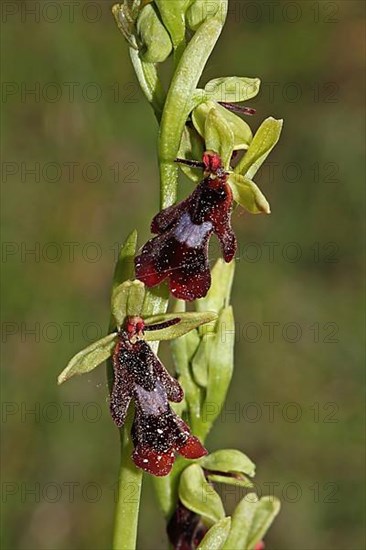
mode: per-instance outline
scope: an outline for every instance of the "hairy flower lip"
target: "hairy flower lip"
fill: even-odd
[[[145,340],[136,338],[135,328],[141,324],[141,317],[128,317],[124,326],[132,327],[131,331],[121,330],[118,335],[118,339],[113,356],[114,379],[110,401],[110,412],[115,423],[119,428],[123,426],[131,400],[136,404],[131,434],[134,447],[132,458],[136,465],[152,475],[159,476],[168,475],[174,463],[176,453],[191,459],[200,458],[208,453],[197,438],[192,435],[188,426],[170,407],[169,401],[176,402],[182,401],[184,394],[179,382],[174,378],[168,372]],[[176,324],[176,319],[170,320]]]
[[[221,157],[211,151],[205,151],[201,165],[205,171],[205,176],[190,196],[181,202],[163,210],[154,217],[151,226],[152,232],[158,234],[146,243],[135,260],[136,277],[149,287],[156,286],[168,278],[170,291],[177,298],[189,301],[206,296],[211,284],[211,278],[208,259],[208,242],[213,233],[219,238],[225,262],[230,262],[235,255],[237,243],[235,235],[231,227],[230,219],[233,203],[233,195],[227,179],[228,175],[222,166]]]

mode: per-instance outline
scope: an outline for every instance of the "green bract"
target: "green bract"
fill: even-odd
[[[233,150],[248,149],[249,145],[252,140],[252,132],[248,124],[239,117],[214,101],[206,101],[197,106],[192,113],[192,120],[196,129],[202,137],[206,140],[206,119],[210,111],[213,109],[217,112],[221,119],[224,119],[231,131],[234,137],[234,143]],[[231,140],[231,136],[227,138]]]
[[[206,359],[208,366],[208,374],[207,389],[203,407],[204,415],[202,426],[202,434],[206,435],[220,412],[224,403],[231,379],[234,365],[234,354],[235,326],[233,313],[231,305],[221,311],[216,327],[216,332]]]
[[[280,502],[274,497],[263,497],[259,500],[257,496],[253,493],[249,493],[238,505],[235,510],[232,517],[230,533],[221,550],[254,550],[255,545],[262,539],[280,509]]]
[[[221,78],[213,79],[207,83],[204,89],[207,99],[215,100],[219,102],[234,103],[246,101],[254,97],[258,94],[260,86],[260,78],[234,77],[223,77]]]
[[[171,52],[172,48],[171,40],[169,34],[164,26],[161,22],[152,4],[147,4],[142,10],[139,15],[137,22],[137,31],[140,42],[141,42],[140,55],[143,60],[150,63],[159,63],[165,61]]]
[[[199,311],[203,311],[207,310],[219,312],[223,308],[229,305],[232,285],[235,269],[235,261],[227,263],[221,258],[216,261],[211,273],[212,280],[210,289],[207,295],[196,302],[196,309]]]
[[[207,481],[204,475],[202,468],[197,464],[193,464],[185,469],[181,475],[179,486],[179,497],[182,503],[190,510],[200,515],[204,521],[210,525],[224,518],[225,513],[221,499],[219,495]]]
[[[175,367],[179,380],[185,391],[189,422],[195,434],[204,439],[210,430],[222,407],[232,375],[234,338],[235,327],[232,309],[229,305],[230,293],[235,266],[235,262],[227,263],[220,259],[216,263],[212,271],[212,283],[206,297],[195,301],[195,309],[203,313],[207,310],[217,312],[217,320],[207,324],[172,342],[172,348]],[[180,311],[184,308],[184,303],[179,302],[177,316],[181,315]]]
[[[265,213],[270,215],[270,206],[267,200],[256,184],[253,181],[246,177],[236,173],[229,174],[228,182],[232,188],[234,200],[244,208],[253,214]]]
[[[227,538],[230,531],[231,523],[231,517],[227,517],[214,524],[208,531],[205,536],[200,543],[197,550],[221,550]]]

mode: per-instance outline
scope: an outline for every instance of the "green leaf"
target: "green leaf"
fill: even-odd
[[[247,488],[252,488],[253,484],[247,477],[241,474],[236,477],[233,477],[216,474],[208,474],[207,477],[210,482],[223,484],[230,485],[238,487]]]
[[[122,326],[126,316],[142,316],[142,309],[145,296],[145,287],[143,283],[137,280],[132,281],[126,281],[114,289],[112,293],[111,307],[112,313],[118,327]]]
[[[151,325],[166,322],[178,318],[180,319],[179,323],[163,329],[145,331],[144,335],[145,341],[170,340],[178,338],[201,325],[211,322],[217,319],[217,314],[214,312],[185,312],[180,314],[172,313],[152,316],[144,319],[146,325]]]
[[[223,307],[229,306],[230,297],[235,268],[235,260],[227,264],[223,259],[219,258],[215,264],[211,272],[212,280],[210,289],[205,297],[196,301],[195,306],[198,311],[215,311],[219,313]]]
[[[259,501],[257,496],[253,493],[249,493],[241,501],[236,508],[233,514],[230,533],[223,547],[223,550],[254,550],[255,545],[262,540],[264,536],[280,509],[280,502],[274,497],[262,497]]]
[[[171,37],[175,49],[185,40],[185,13],[186,9],[189,4],[189,0],[154,0],[159,10],[163,22]]]
[[[245,454],[235,449],[225,449],[223,450],[219,450],[209,454],[201,459],[200,463],[203,468],[217,472],[230,473],[239,473],[247,475],[251,477],[255,476],[255,465]]]
[[[221,0],[195,0],[192,4],[188,9],[186,15],[187,24],[192,30],[196,31],[208,17],[212,17],[217,13],[221,6],[220,5]]]
[[[213,108],[208,113],[205,123],[205,141],[207,150],[213,151],[219,154],[222,160],[223,166],[227,171],[230,167],[230,163],[234,147],[234,135],[232,129],[218,110]]]
[[[260,86],[260,78],[234,77],[221,77],[208,82],[205,87],[205,91],[209,99],[221,102],[233,103],[246,101],[254,97],[258,94]]]
[[[180,146],[178,153],[179,158],[190,160],[201,160],[204,152],[204,144],[202,139],[196,130],[193,128],[186,126],[184,129]],[[201,168],[194,168],[181,164],[180,165],[181,170],[193,181],[198,182],[203,179],[203,173]]]
[[[183,504],[190,510],[202,516],[203,521],[207,522],[208,524],[215,523],[225,517],[225,513],[221,499],[217,492],[213,488],[206,480],[202,468],[197,464],[192,464],[185,469],[181,475],[179,486],[179,497]]]
[[[228,182],[232,188],[234,200],[240,205],[251,213],[254,214],[259,214],[263,213],[267,214],[271,214],[270,206],[266,198],[255,183],[248,178],[240,174],[234,173],[229,175]]]
[[[125,281],[134,278],[134,259],[136,250],[137,242],[137,231],[133,230],[128,236],[124,243],[121,247],[118,259],[115,268],[113,279],[113,285],[112,290]]]
[[[112,333],[95,342],[74,356],[70,361],[67,366],[58,377],[58,384],[61,384],[76,374],[84,374],[91,371],[104,361],[111,356],[115,347],[117,339],[117,333]]]
[[[140,55],[143,60],[150,63],[159,63],[165,61],[172,51],[172,44],[169,34],[160,20],[152,4],[150,3],[145,6],[140,13],[137,22],[137,29],[138,35],[143,45],[140,51]]]
[[[234,172],[245,175],[251,180],[258,170],[272,150],[278,141],[280,136],[283,124],[283,120],[277,120],[269,116],[262,124],[257,131],[247,151],[236,167]]]
[[[213,109],[223,118],[232,131],[234,138],[234,150],[248,149],[249,145],[252,140],[252,132],[248,124],[237,115],[229,111],[217,103],[212,101],[208,101],[202,103],[195,108],[192,113],[192,120],[196,129],[202,137],[206,140],[205,129],[206,119],[209,112]]]
[[[198,546],[197,550],[221,550],[227,538],[230,531],[231,523],[231,517],[226,517],[212,526],[206,534]]]
[[[207,434],[220,412],[226,396],[233,372],[234,356],[235,326],[232,308],[230,306],[223,309],[221,313],[217,324],[215,337],[212,344],[209,368],[207,390],[203,411],[204,424],[202,421],[202,433]]]

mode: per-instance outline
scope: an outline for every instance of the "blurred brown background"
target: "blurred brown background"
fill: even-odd
[[[156,156],[156,122],[136,83],[125,44],[110,14],[111,2],[44,2],[2,2],[2,237],[3,301],[2,433],[3,437],[2,501],[4,549],[104,549],[110,547],[118,459],[118,434],[109,418],[104,367],[58,388],[55,378],[71,356],[106,331],[109,314],[109,287],[118,245],[134,227],[139,229],[141,245],[149,234],[149,221],[158,208],[158,176]],[[240,243],[233,300],[238,326],[235,373],[225,411],[208,439],[209,450],[232,446],[243,450],[256,462],[258,491],[263,494],[273,491],[282,501],[282,511],[266,539],[268,550],[360,550],[365,547],[362,523],[364,502],[363,461],[363,311],[362,246],[364,121],[364,3],[360,1],[232,1],[226,28],[207,66],[202,83],[221,75],[260,76],[263,92],[249,103],[258,113],[249,122],[255,129],[267,115],[286,119],[282,139],[257,179],[272,205],[271,217],[250,216],[237,209],[233,221]],[[164,524],[156,505],[149,478],[145,480],[138,550],[164,549]],[[229,509],[241,496],[228,491],[223,495]]]

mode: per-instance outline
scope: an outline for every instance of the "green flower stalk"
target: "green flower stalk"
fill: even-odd
[[[153,476],[158,501],[168,524],[169,539],[173,547],[206,550],[255,550],[279,511],[280,503],[273,497],[258,498],[253,488],[254,464],[243,452],[233,449],[222,449],[208,454],[203,444],[224,404],[234,369],[235,325],[231,294],[235,268],[236,238],[230,224],[231,209],[239,206],[254,214],[270,213],[270,203],[252,179],[279,140],[283,121],[268,117],[253,136],[250,126],[239,114],[254,114],[254,110],[241,104],[256,96],[260,87],[259,77],[217,77],[202,88],[197,87],[207,61],[222,31],[228,8],[228,0],[125,0],[111,9],[115,20],[127,43],[137,79],[159,125],[157,150],[160,172],[160,211],[150,226],[154,235],[136,256],[137,231],[130,233],[121,249],[112,284],[110,324],[107,335],[73,357],[57,380],[62,383],[75,375],[89,372],[105,361],[111,394],[110,407],[112,418],[120,430],[121,462],[113,541],[113,550],[136,549],[140,497],[144,471]],[[248,492],[229,518],[215,485],[222,483],[244,488]],[[192,195],[176,204],[179,169],[197,185]],[[169,373],[156,355],[161,340],[170,340],[175,373]],[[208,242],[213,232],[219,238],[223,254],[211,270],[208,261]],[[160,78],[160,68],[169,58],[173,60],[169,85],[165,90]],[[137,497],[133,503],[124,493],[133,482]],[[176,299],[170,300],[165,279],[169,279],[169,291]],[[192,301],[193,307],[187,312],[186,301]]]

